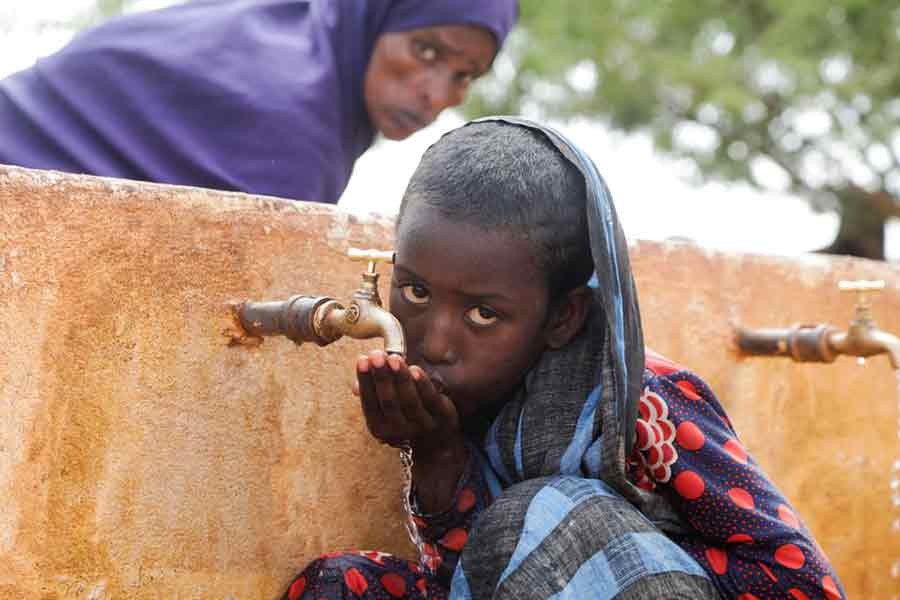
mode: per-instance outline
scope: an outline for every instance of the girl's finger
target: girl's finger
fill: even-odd
[[[402,414],[397,396],[394,373],[387,360],[387,356],[380,350],[373,350],[368,356],[380,411],[389,429],[394,430],[402,428],[406,418]]]
[[[430,432],[435,426],[434,420],[425,408],[419,393],[417,385],[411,374],[410,369],[400,356],[390,356],[388,360],[394,374],[395,384],[399,408],[409,424],[411,436],[416,437]]]
[[[452,429],[458,427],[458,416],[455,406],[446,395],[440,393],[422,369],[413,365],[410,369],[411,376],[415,383],[424,408],[436,424],[444,428]]]
[[[367,423],[367,426],[372,434],[377,437],[384,418],[380,408],[374,380],[371,371],[371,365],[367,356],[360,356],[357,361],[356,367],[357,383],[363,413]]]

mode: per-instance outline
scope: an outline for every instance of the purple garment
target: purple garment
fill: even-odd
[[[335,203],[345,188],[356,159],[372,144],[375,133],[365,110],[362,81],[376,39],[381,33],[452,24],[472,24],[487,28],[501,44],[517,18],[517,0],[201,0],[170,8],[118,18],[77,36],[68,46],[32,67],[0,81],[0,163],[64,171],[273,195],[288,198]]]

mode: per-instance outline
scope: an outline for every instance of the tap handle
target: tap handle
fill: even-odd
[[[840,280],[838,286],[841,291],[854,292],[858,292],[879,291],[885,288],[885,280]]]
[[[870,305],[868,298],[866,294],[869,293],[879,292],[885,288],[885,280],[841,280],[838,284],[839,290],[843,292],[858,293],[857,297],[856,310],[858,318],[872,318],[869,313]]]
[[[347,254],[352,261],[368,262],[367,273],[375,273],[376,264],[381,262],[393,264],[395,253],[392,251],[383,251],[372,249],[367,249],[349,248]]]
[[[884,289],[884,279],[862,279],[850,280],[842,279],[838,284],[838,289],[843,292],[854,292],[858,294],[860,303],[865,303],[865,295],[869,292],[879,292]]]

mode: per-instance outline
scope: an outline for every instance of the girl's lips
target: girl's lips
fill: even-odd
[[[445,382],[442,377],[438,372],[434,371],[424,371],[435,388],[439,394],[448,395],[448,388]]]

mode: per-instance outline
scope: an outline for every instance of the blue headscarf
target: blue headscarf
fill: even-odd
[[[546,351],[525,378],[524,383],[493,420],[484,441],[485,456],[491,468],[485,474],[495,493],[508,486],[537,478],[560,475],[601,479],[645,513],[674,531],[680,527],[668,502],[635,486],[627,477],[626,459],[632,451],[644,370],[644,346],[637,294],[626,242],[610,193],[594,162],[582,149],[553,128],[518,117],[488,117],[479,121],[498,121],[523,127],[547,138],[566,160],[578,170],[585,180],[585,207],[595,273],[591,282],[594,298],[591,315],[583,331],[570,343],[557,351]]]
[[[204,0],[116,19],[80,35],[63,50],[0,82],[0,163],[237,191],[335,203],[345,187],[356,159],[371,145],[375,134],[363,104],[363,78],[376,40],[382,33],[453,24],[482,26],[495,36],[499,48],[517,18],[517,0]]]

